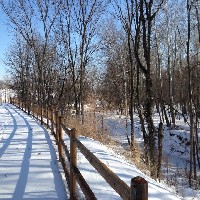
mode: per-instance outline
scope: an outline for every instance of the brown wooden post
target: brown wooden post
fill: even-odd
[[[34,118],[35,116],[35,106],[33,102],[32,107],[32,114]]]
[[[131,181],[130,200],[148,200],[148,182],[143,178],[138,176],[131,179]]]
[[[56,139],[56,143],[58,146],[58,128],[59,130],[58,125],[58,110],[55,111],[55,115],[56,129],[56,134],[55,132],[56,136],[55,134]]]
[[[35,117],[37,120],[37,105],[35,103]]]
[[[45,106],[41,108],[43,108],[43,118],[45,118],[46,114]]]
[[[26,102],[26,111],[29,116],[30,114],[30,109],[31,103],[28,99],[28,102]]]
[[[36,113],[37,117],[36,115],[37,121],[39,118],[39,108],[40,107],[36,106]]]
[[[47,106],[46,112],[47,124],[47,128],[49,128],[49,108]]]
[[[41,116],[41,125],[43,125],[43,109],[42,105],[40,110]]]
[[[61,124],[62,122],[62,116],[59,116],[58,119],[58,129],[59,133],[58,131],[59,135],[58,133],[59,142],[58,144],[59,156],[59,160],[62,161],[63,154],[62,143],[63,137]]]
[[[45,107],[42,106],[42,112],[43,120],[45,117]],[[44,122],[44,120],[42,121]]]
[[[29,101],[28,104],[27,109],[28,107],[28,115],[30,115],[31,111],[31,101]]]
[[[51,133],[53,136],[54,132],[54,110],[55,109],[51,108]]]
[[[73,128],[70,133],[70,199],[77,199],[76,194],[76,181],[75,174],[73,172],[73,167],[76,166],[77,166],[77,150],[75,141],[76,137],[76,129]]]

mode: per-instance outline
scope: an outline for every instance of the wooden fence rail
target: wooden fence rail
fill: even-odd
[[[59,160],[62,164],[62,165],[69,188],[71,200],[77,199],[76,186],[76,182],[78,183],[85,196],[89,200],[94,200],[96,199],[95,195],[84,178],[77,166],[77,149],[81,150],[80,151],[90,163],[97,171],[116,192],[120,195],[122,199],[127,200],[148,200],[148,182],[144,178],[140,177],[135,177],[130,180],[130,187],[122,180],[111,170],[94,155],[90,150],[85,147],[77,137],[76,129],[68,129],[63,122],[63,118],[58,111],[54,108],[46,108],[31,104],[27,105],[22,102],[17,101],[17,99],[12,98],[9,102],[18,107],[29,114],[31,114],[37,119],[41,121],[41,125],[46,124],[47,128],[51,129],[51,134],[53,134],[56,140],[56,143],[58,147],[59,156]],[[67,134],[70,139],[70,147],[68,148],[63,139],[63,133]]]

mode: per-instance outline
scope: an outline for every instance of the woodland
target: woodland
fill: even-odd
[[[134,112],[139,116],[144,143],[143,150],[145,158],[145,164],[149,166],[151,178],[160,178],[162,158],[163,132],[163,124],[172,129],[176,128],[176,115],[181,116],[189,126],[190,165],[189,169],[188,182],[191,187],[199,181],[198,171],[200,167],[199,124],[200,114],[200,0],[75,0],[32,0],[28,1],[20,0],[1,1],[0,5],[7,17],[8,22],[13,34],[13,44],[7,49],[5,62],[8,67],[10,76],[9,83],[20,101],[27,105],[36,104],[42,107],[55,107],[63,113],[75,113],[77,119],[84,125],[86,109],[86,105],[91,105],[99,111],[111,111],[116,110],[130,119],[131,132],[126,135],[131,152],[135,147],[134,128]],[[155,126],[153,119],[154,111],[159,114],[159,125]]]

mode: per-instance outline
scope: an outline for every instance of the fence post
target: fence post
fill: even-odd
[[[132,177],[131,182],[130,199],[131,200],[148,200],[148,182],[143,178],[138,176],[133,178]]]
[[[58,146],[58,110],[56,110],[55,113],[55,117],[56,127],[56,131],[55,135],[56,139],[56,143]]]
[[[27,110],[27,114],[30,115],[31,113],[31,101],[28,101]]]
[[[32,107],[32,114],[34,118],[35,116],[35,106],[33,102]]]
[[[46,111],[47,124],[47,128],[49,128],[49,108],[47,106]]]
[[[53,136],[54,132],[54,110],[52,106],[51,108],[51,133]]]
[[[77,166],[77,152],[75,140],[76,136],[76,129],[73,128],[70,133],[70,199],[76,199],[76,181],[75,174],[73,172],[73,167],[76,166]]]
[[[39,108],[37,104],[36,106],[36,113],[37,117],[36,115],[37,121],[39,118]]]
[[[63,137],[61,124],[62,122],[62,116],[59,116],[58,119],[58,131],[59,135],[58,133],[59,138],[58,136],[59,139],[58,144],[59,156],[59,160],[62,161],[62,157],[63,153],[62,144]]]
[[[43,125],[43,107],[42,105],[40,110],[41,114],[41,125]]]

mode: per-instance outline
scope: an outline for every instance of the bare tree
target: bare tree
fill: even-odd
[[[84,95],[85,91],[86,71],[86,67],[92,54],[97,50],[97,46],[94,45],[94,37],[96,36],[98,23],[99,22],[105,8],[104,5],[104,1],[100,0],[91,0],[81,1],[76,0],[74,4],[74,14],[75,32],[78,36],[78,41],[77,41],[79,53],[78,58],[79,59],[78,64],[80,66],[80,70],[79,73],[80,77],[79,94],[80,108],[82,119],[82,123],[84,123],[84,100],[85,102]]]
[[[8,17],[10,24],[13,28],[26,42],[32,50],[34,58],[36,70],[38,72],[37,87],[38,104],[43,105],[45,101],[45,77],[47,58],[46,56],[48,47],[51,43],[52,30],[58,15],[60,11],[61,2],[57,1],[53,2],[51,0],[45,1],[38,1],[34,2],[30,1],[19,1],[21,0],[7,2],[2,0],[0,3],[4,11]],[[40,28],[38,32],[38,24]]]
[[[135,66],[133,54],[133,32],[132,34],[133,29],[134,11],[135,13],[133,1],[130,1],[126,0],[125,2],[124,0],[124,5],[119,3],[120,2],[116,1],[115,2],[114,8],[115,6],[116,8],[117,15],[121,23],[125,33],[126,33],[126,38],[128,53],[129,67],[128,72],[129,70],[129,88],[130,86],[129,93],[129,114],[131,122],[131,140],[130,145],[133,146],[134,146],[134,91],[134,68]],[[124,71],[123,69],[123,65],[122,68],[123,72]]]
[[[135,0],[136,8],[136,24],[135,47],[135,57],[138,65],[141,70],[144,74],[145,76],[146,96],[145,109],[145,113],[144,113],[148,128],[148,144],[149,154],[151,173],[152,176],[155,176],[155,171],[154,167],[156,164],[155,137],[155,128],[153,122],[152,115],[153,97],[152,90],[151,65],[151,38],[153,21],[155,18],[160,8],[164,1],[164,0],[159,2],[157,6],[155,6],[156,3],[152,0],[148,1],[144,0],[139,1]],[[142,40],[142,44],[143,56],[145,62],[142,61],[140,57],[140,40]],[[141,35],[142,32],[142,37]]]
[[[192,186],[192,176],[196,181],[196,161],[195,154],[194,149],[195,151],[194,136],[194,121],[193,104],[193,100],[192,81],[192,73],[190,59],[190,49],[191,31],[191,14],[192,2],[189,0],[187,0],[187,23],[188,33],[187,42],[187,60],[188,78],[188,84],[189,100],[189,104],[190,122],[190,164],[189,183],[191,188]],[[194,172],[194,177],[193,175]]]

